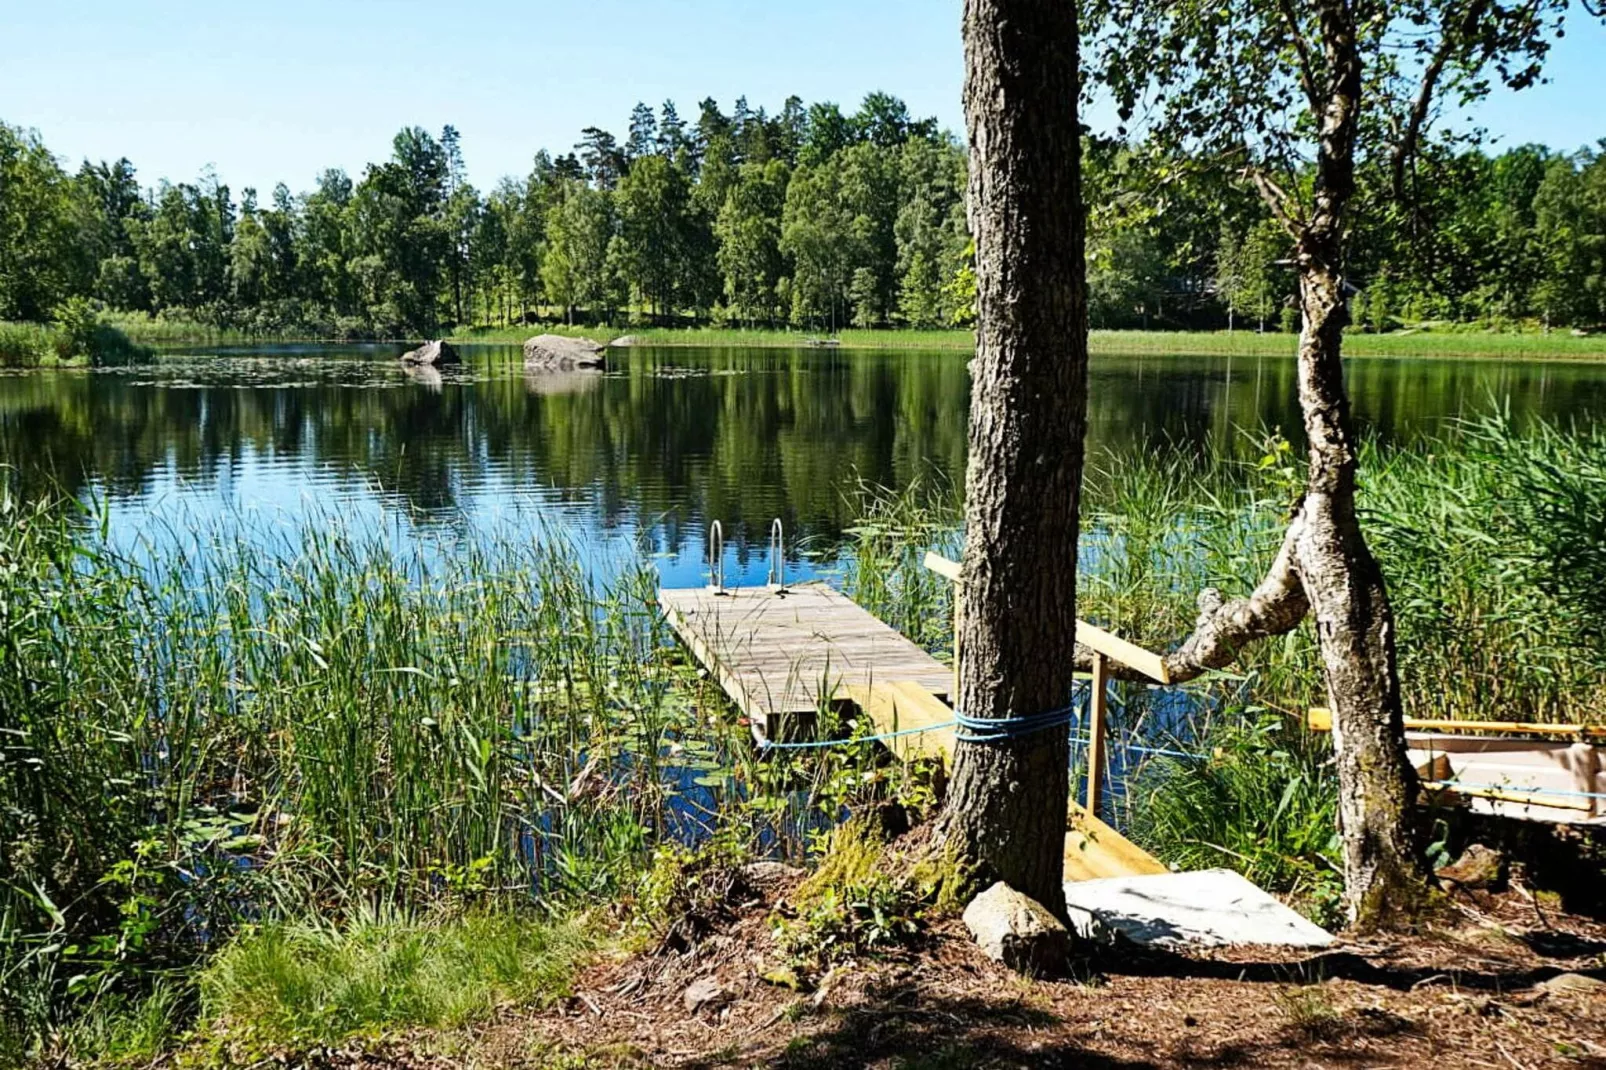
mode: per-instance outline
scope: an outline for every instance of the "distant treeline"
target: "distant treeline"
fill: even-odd
[[[251,188],[236,197],[217,175],[142,189],[130,161],[88,163],[69,174],[36,133],[0,124],[0,320],[48,321],[73,299],[241,331],[339,336],[413,336],[548,317],[580,322],[794,326],[807,329],[962,325],[973,316],[974,284],[964,212],[966,154],[954,137],[892,96],[875,92],[853,113],[791,97],[773,117],[739,99],[730,115],[706,99],[691,123],[673,105],[635,107],[624,138],[588,127],[571,153],[538,152],[528,176],[505,178],[486,194],[467,182],[458,132],[400,131],[388,161],[369,165],[359,180],[331,168],[304,194],[278,184],[265,201]],[[1565,155],[1530,145],[1492,156],[1472,148],[1440,148],[1426,159],[1410,206],[1379,199],[1359,217],[1350,274],[1357,323],[1378,329],[1424,320],[1567,326],[1606,323],[1606,147]],[[1253,195],[1223,177],[1094,138],[1084,152],[1092,319],[1095,327],[1220,327],[1232,320],[1287,329],[1295,320],[1286,242]]]

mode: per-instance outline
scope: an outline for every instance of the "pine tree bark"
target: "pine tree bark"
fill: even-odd
[[[996,719],[1034,715],[1069,703],[1072,690],[1078,514],[1085,423],[1087,346],[1078,110],[1077,4],[1061,0],[967,0],[964,11],[965,103],[971,160],[969,210],[976,247],[978,330],[970,415],[958,705],[969,716]],[[1063,916],[1063,852],[1069,784],[1069,730],[1063,726],[1003,742],[959,743],[938,838],[984,881],[1001,879]]]

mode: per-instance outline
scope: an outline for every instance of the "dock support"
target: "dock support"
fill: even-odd
[[[1093,816],[1098,816],[1102,792],[1102,780],[1105,762],[1105,745],[1107,690],[1107,660],[1104,654],[1095,651],[1092,660],[1092,677],[1089,710],[1089,739],[1087,753],[1086,811]]]

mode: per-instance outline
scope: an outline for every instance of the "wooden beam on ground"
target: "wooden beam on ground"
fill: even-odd
[[[1066,880],[1085,880],[1111,877],[1162,874],[1170,871],[1165,865],[1073,801],[1069,807],[1064,856]]]
[[[1591,799],[1557,794],[1538,787],[1532,791],[1518,791],[1458,784],[1453,782],[1425,783],[1424,788],[1434,794],[1437,801],[1451,803],[1467,798],[1480,798],[1498,802],[1518,804],[1523,806],[1572,810],[1591,814],[1594,808]]]

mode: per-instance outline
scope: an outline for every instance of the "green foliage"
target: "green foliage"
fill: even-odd
[[[352,1034],[402,1026],[451,1026],[482,1017],[504,1003],[546,1003],[566,995],[574,972],[594,945],[592,939],[573,924],[551,923],[512,912],[472,913],[445,919],[382,913],[359,914],[339,927],[317,919],[267,923],[245,930],[213,959],[199,977],[202,1022],[206,1031],[219,1030],[228,1040],[254,1049],[333,1044]]]
[[[1374,531],[1401,629],[1401,672],[1414,685],[1408,693],[1408,712],[1424,717],[1493,717],[1541,720],[1601,720],[1606,714],[1598,683],[1606,667],[1599,640],[1606,632],[1606,527],[1606,435],[1539,423],[1519,429],[1506,414],[1494,414],[1466,424],[1453,439],[1384,457],[1372,450],[1370,478],[1362,498],[1365,524]]]
[[[796,917],[778,917],[775,921],[777,944],[794,966],[814,973],[840,961],[910,941],[920,932],[926,901],[936,890],[921,887],[912,877],[889,871],[886,845],[869,821],[857,817],[836,827],[816,869],[799,887],[791,903]]]
[[[1517,428],[1508,417],[1494,414],[1408,448],[1362,443],[1359,505],[1387,580],[1398,630],[1402,692],[1407,716],[1602,723],[1606,717],[1599,681],[1606,675],[1600,591],[1605,590],[1606,435],[1536,423]],[[1185,750],[1219,754],[1199,763],[1159,757],[1138,768],[1137,789],[1111,802],[1138,842],[1169,862],[1241,868],[1266,887],[1291,894],[1318,919],[1334,908],[1341,879],[1334,868],[1335,790],[1327,741],[1298,729],[1298,714],[1326,694],[1309,623],[1288,635],[1247,648],[1232,669],[1190,685],[1200,704],[1192,722],[1173,730],[1189,738]],[[1230,598],[1253,589],[1280,542],[1292,496],[1305,482],[1299,453],[1275,435],[1247,435],[1203,449],[1091,455],[1085,473],[1077,613],[1152,649],[1165,649],[1192,630],[1197,592],[1213,586]],[[927,547],[955,557],[961,516],[956,502],[918,487],[905,494],[866,494],[846,585],[856,596],[934,651],[945,652],[952,642],[949,594],[919,563]],[[1177,716],[1140,689],[1127,689],[1117,707],[1118,731]],[[1176,747],[1162,732],[1159,746]]]
[[[895,327],[919,331],[974,323],[975,277],[964,212],[967,161],[962,146],[885,94],[870,94],[857,114],[794,100],[775,118],[742,104],[728,117],[711,100],[691,131],[667,103],[649,138],[644,105],[631,114],[634,134],[622,145],[606,130],[589,127],[571,155],[537,153],[529,174],[504,178],[486,193],[467,184],[458,132],[399,131],[389,157],[356,176],[325,170],[310,190],[233,191],[216,174],[142,190],[127,159],[64,172],[35,133],[0,128],[0,318],[43,321],[72,297],[95,300],[142,341],[242,341],[257,338],[398,338],[497,326],[521,342],[534,318],[624,328],[633,323],[790,327],[815,333]],[[1423,322],[1468,322],[1493,330],[1606,323],[1606,163],[1597,149],[1564,156],[1526,145],[1497,155],[1430,143],[1416,151],[1413,209],[1361,214],[1348,278],[1359,286],[1354,321],[1374,331]],[[1087,201],[1090,317],[1096,328],[1217,328],[1244,319],[1270,330],[1286,323],[1293,276],[1274,265],[1287,251],[1253,194],[1170,139],[1135,143],[1089,137],[1082,152]],[[12,364],[43,347],[8,335],[0,350]],[[1303,190],[1310,178],[1299,165],[1288,180]],[[1385,180],[1369,172],[1367,191]]]
[[[73,185],[37,133],[0,123],[0,320],[44,321],[50,311],[84,284],[84,264],[75,250],[72,229]]]
[[[187,984],[161,978],[148,992],[131,996],[118,992],[108,993],[89,1005],[82,1014],[65,1025],[58,1038],[59,1047],[71,1062],[78,1064],[148,1065],[156,1060],[182,1031],[194,1012],[195,995]]]
[[[123,365],[150,358],[152,351],[131,341],[120,329],[104,321],[87,300],[75,296],[55,311],[56,322],[46,325],[26,323],[0,323],[0,367],[35,367],[68,364],[89,364],[97,366]]]
[[[389,903],[406,910],[496,901],[502,889],[535,883],[550,906],[611,896],[630,886],[668,820],[681,769],[729,770],[724,734],[699,728],[689,681],[650,606],[651,571],[627,569],[611,587],[585,575],[559,540],[536,548],[510,543],[456,547],[437,564],[351,537],[331,520],[267,553],[226,528],[211,533],[199,559],[177,551],[140,562],[120,556],[68,511],[5,501],[0,546],[0,825],[4,862],[0,887],[0,1016],[11,1031],[39,1038],[64,1019],[202,957],[248,915],[295,916],[313,904],[337,918],[359,903]]]

